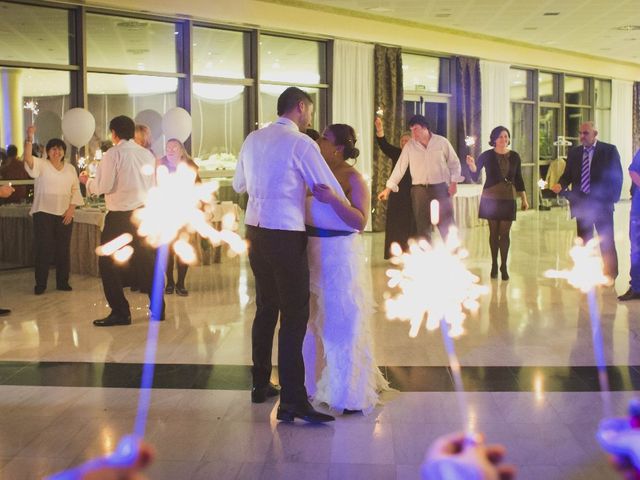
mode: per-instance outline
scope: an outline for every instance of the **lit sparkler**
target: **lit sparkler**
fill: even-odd
[[[544,274],[549,278],[559,278],[564,279],[587,295],[592,332],[592,339],[600,386],[605,418],[611,416],[611,410],[609,390],[609,384],[602,338],[599,308],[595,292],[597,286],[611,285],[612,279],[603,274],[603,262],[597,247],[598,243],[596,239],[589,240],[586,245],[582,245],[582,241],[578,239],[569,254],[575,264],[571,270],[549,270]]]
[[[156,170],[157,186],[149,191],[145,206],[135,212],[134,219],[138,224],[138,233],[145,238],[152,247],[170,243],[184,230],[191,232],[196,232],[216,246],[223,242],[227,243],[233,252],[240,253],[246,251],[246,244],[237,233],[225,229],[218,231],[209,224],[206,214],[201,204],[210,204],[218,187],[217,182],[195,184],[196,173],[185,164],[179,164],[175,173],[170,173],[166,167],[162,166]],[[174,250],[185,262],[191,255],[187,248],[182,246]]]
[[[86,167],[86,161],[85,157],[81,157],[78,159],[77,166],[80,170],[84,170]]]
[[[397,295],[387,298],[385,305],[388,318],[392,320],[398,319],[411,321],[409,336],[415,337],[424,323],[428,331],[440,328],[455,384],[458,401],[468,438],[473,438],[473,426],[468,415],[459,362],[455,353],[453,338],[464,333],[463,322],[466,317],[465,310],[475,311],[479,308],[478,299],[480,295],[487,293],[488,288],[478,284],[479,278],[471,273],[462,262],[469,254],[460,245],[455,228],[452,228],[445,242],[438,242],[431,245],[425,240],[410,243],[408,253],[403,253],[398,244],[393,244],[391,249],[392,257],[391,262],[398,267],[387,270],[389,288],[401,290]]]
[[[378,106],[377,110],[376,111],[376,115],[381,118],[384,116],[384,108],[383,110],[382,106]]]
[[[541,190],[546,188],[547,187],[547,183],[544,179],[540,178],[537,183],[538,186]]]
[[[196,232],[216,245],[225,241],[236,254],[246,250],[246,244],[236,233],[225,229],[218,231],[209,225],[206,211],[210,212],[214,193],[218,186],[215,182],[195,185],[196,173],[184,164],[180,164],[175,173],[170,173],[166,167],[160,167],[156,170],[157,186],[149,191],[144,207],[136,211],[134,219],[138,224],[138,234],[144,237],[151,246],[158,248],[156,258],[150,305],[150,318],[138,407],[133,434],[123,438],[114,453],[106,457],[92,460],[78,467],[53,476],[49,480],[78,480],[85,474],[103,466],[131,466],[137,457],[140,441],[144,437],[150,404],[160,320],[162,316],[164,281],[169,245],[180,235],[174,244],[174,251],[186,264],[195,262],[195,253],[192,246],[188,243],[185,231]],[[96,249],[97,255],[112,255],[116,261],[120,258],[126,261],[134,251],[130,244],[133,239],[131,234],[124,234]],[[222,226],[234,226],[234,220],[223,217]]]
[[[475,136],[465,136],[465,144],[467,147],[470,154],[472,150],[476,143],[476,139]]]
[[[26,110],[30,110],[31,112],[31,123],[33,126],[35,118],[38,115],[39,111],[38,102],[33,100],[31,100],[27,102],[26,101],[23,108]]]

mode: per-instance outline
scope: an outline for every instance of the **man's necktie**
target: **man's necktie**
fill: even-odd
[[[590,164],[589,159],[590,153],[593,149],[593,147],[584,147],[583,154],[581,176],[581,184],[580,191],[584,193],[590,193]]]

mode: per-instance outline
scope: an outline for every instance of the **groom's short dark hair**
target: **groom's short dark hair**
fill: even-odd
[[[297,106],[300,102],[304,102],[307,105],[313,104],[313,101],[309,95],[298,87],[289,87],[278,97],[277,108],[277,115],[281,116],[287,113]]]

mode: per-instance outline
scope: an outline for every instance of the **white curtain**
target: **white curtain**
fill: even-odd
[[[633,120],[633,82],[613,79],[612,84],[611,113],[611,122],[610,131],[611,143],[616,146],[620,154],[624,179],[622,193],[622,198],[625,199],[631,198],[629,192],[631,181],[628,172],[628,168],[631,162],[633,155],[633,132],[632,128]]]
[[[356,147],[361,151],[355,166],[363,175],[370,186],[372,176],[374,101],[374,46],[340,40],[335,40],[333,53],[332,114],[332,123],[343,123],[351,125],[355,129],[357,140]],[[366,229],[371,231],[371,214]]]
[[[488,144],[490,132],[494,128],[499,125],[506,126],[511,132],[511,114],[509,74],[510,64],[480,60],[481,84],[481,140],[479,138],[480,152],[490,148]]]

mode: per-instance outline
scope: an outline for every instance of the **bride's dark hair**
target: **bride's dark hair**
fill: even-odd
[[[354,129],[350,125],[344,124],[332,124],[327,127],[334,135],[336,145],[343,147],[343,154],[345,159],[357,159],[360,152],[355,146],[356,141],[357,141]]]

